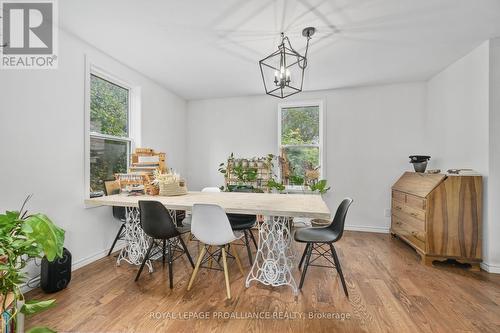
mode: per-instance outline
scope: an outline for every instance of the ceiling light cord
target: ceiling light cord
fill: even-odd
[[[307,58],[308,54],[309,42],[311,38],[308,34],[307,38],[306,47],[304,55],[304,59],[303,64],[302,66],[299,61],[298,65],[301,69],[305,69],[307,66]]]
[[[305,69],[307,66],[307,59],[309,44],[310,39],[311,41],[311,36],[308,32],[306,38],[307,38],[305,51],[304,55],[304,59],[301,64],[299,60],[298,65],[300,69]],[[290,41],[288,37],[284,35],[284,32],[281,32],[281,46],[283,46],[284,48],[285,40],[288,43],[289,47],[294,53],[298,53],[292,46]]]

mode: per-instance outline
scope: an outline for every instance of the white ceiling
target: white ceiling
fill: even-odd
[[[300,31],[307,26],[316,26],[318,31],[311,41],[309,60],[303,90],[315,90],[427,79],[488,38],[500,36],[500,0],[212,0],[66,0],[59,1],[61,25],[67,30],[101,50],[151,78],[170,90],[187,99],[263,94],[263,86],[257,61],[276,50],[281,30],[289,36],[294,47],[302,53],[305,43]]]

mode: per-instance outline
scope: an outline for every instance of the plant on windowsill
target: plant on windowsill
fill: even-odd
[[[25,301],[21,288],[26,279],[26,275],[23,270],[31,259],[45,257],[50,261],[62,256],[65,231],[57,226],[44,214],[28,214],[24,207],[31,196],[28,196],[19,211],[8,211],[4,214],[0,214],[0,269],[0,293],[2,301],[1,310],[2,315],[7,308],[12,308],[11,319],[15,326],[18,313],[30,315],[40,312],[55,305],[55,300],[36,301],[36,300]],[[31,333],[53,332],[52,330],[42,327],[36,327],[26,331]],[[11,306],[6,301],[13,298]]]
[[[309,187],[313,192],[317,192],[322,195],[328,192],[328,191],[332,188],[328,186],[327,181],[326,179],[323,179],[319,181],[310,185]]]
[[[303,177],[296,175],[292,175],[289,180],[292,186],[293,185],[300,186],[304,185],[304,177]]]
[[[272,171],[274,166],[273,161],[276,155],[270,154],[264,157],[242,158],[235,158],[232,152],[225,163],[223,162],[219,164],[218,170],[224,177],[226,185],[218,187],[223,191],[233,192],[236,189],[253,189],[253,192],[258,193],[267,192],[268,188],[266,188],[267,182],[269,178],[274,176]]]
[[[309,186],[310,190],[314,193],[318,193],[322,196],[326,193],[332,188],[328,186],[326,178],[313,183]],[[314,227],[323,227],[328,225],[332,222],[330,220],[320,219],[312,219],[310,224]]]
[[[270,191],[274,192],[275,191],[279,193],[283,192],[285,190],[285,186],[281,183],[277,182],[272,178],[268,181],[267,185]]]

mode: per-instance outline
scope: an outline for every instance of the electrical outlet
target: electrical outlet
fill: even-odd
[[[384,216],[387,217],[391,217],[391,209],[385,209],[384,212]]]

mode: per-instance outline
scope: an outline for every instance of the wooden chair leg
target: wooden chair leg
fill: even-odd
[[[330,243],[330,247],[334,261],[336,268],[341,280],[343,286],[344,292],[347,298],[349,298],[348,290],[346,284],[345,280],[337,254],[333,245],[333,244]]]
[[[194,279],[196,276],[200,266],[206,250],[205,246],[203,246],[200,251],[200,253],[198,257],[197,262],[195,266],[191,277],[187,288],[188,292],[190,290],[193,283]]]
[[[225,278],[226,285],[227,297],[229,299],[231,298],[230,287],[229,276],[228,271],[226,253],[224,245],[221,249],[222,253]]]
[[[311,243],[308,248],[307,250],[307,254],[304,268],[302,272],[301,278],[299,286],[299,289],[301,289],[303,285],[305,279],[306,273],[308,268],[311,255],[313,248],[313,244]]]
[[[230,244],[228,245],[230,250],[231,250],[234,256],[240,271],[243,276],[245,276],[244,272],[239,256],[235,247]]]

